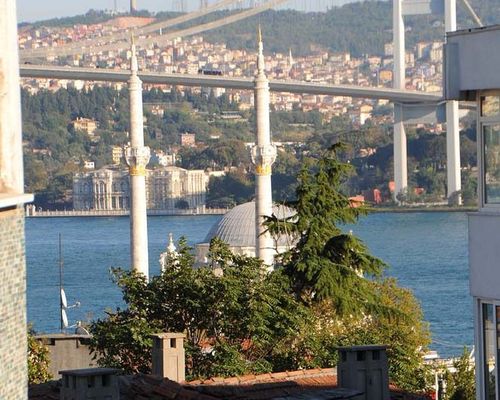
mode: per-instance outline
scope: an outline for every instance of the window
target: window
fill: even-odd
[[[500,204],[500,124],[483,125],[483,151],[484,191],[484,199],[486,204]]]
[[[500,115],[500,96],[496,95],[496,96],[489,95],[485,96],[481,96],[481,117],[491,117]]]
[[[478,118],[478,139],[480,151],[478,155],[478,166],[480,171],[479,188],[478,192],[480,199],[480,204],[481,208],[500,210],[500,91],[483,91],[478,98],[480,111]]]
[[[495,344],[496,340],[493,310],[494,309],[492,304],[482,304],[483,336],[483,359],[485,400],[496,400],[496,369]]]
[[[108,375],[102,375],[102,385],[103,387],[107,387],[111,385],[111,377]]]

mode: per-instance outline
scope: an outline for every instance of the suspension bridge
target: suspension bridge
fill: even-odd
[[[263,12],[286,4],[288,0],[218,0],[214,2],[200,1],[199,9],[172,19],[153,23],[144,27],[58,46],[32,49],[19,51],[21,61],[20,74],[23,77],[57,79],[126,82],[130,76],[130,72],[100,69],[35,65],[37,61],[56,58],[60,60],[76,54],[97,54],[107,51],[126,51],[131,46],[128,39],[133,33],[138,47],[156,46],[161,47],[177,38],[184,38],[235,23]],[[394,119],[394,164],[395,194],[402,192],[407,188],[407,160],[406,137],[404,129],[405,117],[405,107],[410,104],[414,110],[422,105],[420,114],[426,116],[444,101],[441,93],[431,93],[412,91],[405,89],[405,41],[404,16],[431,13],[438,6],[444,14],[446,31],[456,31],[456,0],[393,0],[394,74],[394,88],[379,88],[286,81],[270,81],[269,86],[271,91],[308,94],[318,94],[389,100],[395,104]],[[144,83],[228,88],[247,90],[254,90],[253,80],[220,76],[209,76],[157,73],[140,71],[139,76]],[[449,101],[446,105],[447,124],[448,194],[449,198],[461,190],[459,146],[458,103]],[[221,19],[177,30],[174,27],[205,16],[217,10],[232,8],[239,10],[225,16]],[[481,24],[479,19],[466,0],[461,0],[476,23]],[[131,12],[137,8],[136,0],[131,0]]]

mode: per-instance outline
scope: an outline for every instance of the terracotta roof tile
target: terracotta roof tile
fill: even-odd
[[[228,378],[215,377],[202,381],[194,381],[182,384],[156,376],[147,375],[121,376],[119,380],[121,396],[123,400],[242,400],[323,400],[346,399],[353,395],[354,391],[337,387],[336,369],[315,369],[289,372],[271,373]],[[29,387],[29,400],[59,400],[59,390],[57,382]],[[429,398],[422,395],[412,395],[397,390],[391,384],[391,400],[423,400]]]
[[[303,376],[306,374],[304,370],[295,370],[297,371],[292,371],[288,372],[288,374],[290,377]]]
[[[244,375],[239,377],[239,379],[240,383],[251,382],[256,380],[256,375],[251,374],[249,375]]]
[[[232,377],[224,379],[223,383],[226,384],[238,384],[239,382],[239,378],[237,377]],[[206,382],[202,383],[205,384],[205,383]]]
[[[177,396],[181,389],[180,385],[175,385],[163,384],[163,383],[159,385],[154,387],[152,391],[162,396],[166,399],[176,399]]]
[[[289,374],[289,373],[285,371],[286,372],[282,372],[274,373],[272,375],[272,379],[278,380],[288,378]]]

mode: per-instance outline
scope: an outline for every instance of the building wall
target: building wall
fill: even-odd
[[[500,260],[500,214],[482,212],[478,213],[470,213],[469,218],[469,259],[470,271],[469,275],[470,283],[470,292],[472,296],[487,299],[499,299],[500,276],[498,266],[498,260]]]
[[[100,170],[76,175],[73,180],[73,208],[78,211],[87,210],[129,210],[130,204],[129,175],[125,170],[114,170],[102,169]]]
[[[146,196],[148,209],[169,210],[175,209],[179,201],[186,201],[190,209],[205,205],[207,188],[209,180],[209,174],[202,170],[187,170],[171,166],[148,171],[146,179]],[[73,209],[78,210],[129,210],[130,203],[129,176],[126,170],[101,169],[101,170],[75,175],[73,182]]]
[[[59,379],[61,376],[58,371],[96,367],[98,363],[94,360],[89,347],[90,335],[71,335],[56,334],[52,335],[42,335],[35,338],[46,345],[49,350],[50,364],[50,372],[55,379]]]
[[[26,314],[26,281],[24,235],[24,211],[22,207],[0,210],[0,283],[0,342],[0,400],[17,400],[27,398],[27,337]]]

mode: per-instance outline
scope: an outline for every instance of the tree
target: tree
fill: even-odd
[[[238,204],[249,201],[253,197],[255,190],[252,182],[247,174],[242,170],[236,170],[227,173],[227,174],[221,177],[212,177],[209,182],[208,188],[207,201],[208,205],[220,204],[222,199],[227,204],[229,199]]]
[[[176,208],[180,209],[185,210],[189,209],[189,203],[188,201],[184,199],[181,199],[177,201],[176,200],[175,207]]]
[[[349,233],[344,233],[340,226],[356,222],[359,216],[367,213],[366,207],[352,207],[348,197],[342,193],[341,188],[347,178],[352,167],[337,160],[337,153],[343,147],[336,143],[318,159],[309,159],[302,169],[298,177],[298,186],[296,192],[296,200],[286,204],[296,211],[295,215],[284,220],[279,220],[273,217],[267,219],[268,230],[274,235],[290,233],[298,239],[295,246],[281,257],[280,262],[293,283],[297,296],[306,303],[320,302],[329,299],[339,315],[360,314],[373,311],[378,305],[371,287],[373,282],[365,277],[379,277],[385,265],[382,261],[370,254],[361,240]]]
[[[456,372],[450,372],[447,370],[445,374],[446,388],[446,400],[473,400],[476,398],[475,391],[475,377],[474,366],[471,360],[468,352],[465,347],[463,353],[459,359],[454,361],[453,366]]]
[[[122,290],[127,309],[109,313],[107,318],[93,322],[91,329],[93,336],[91,347],[97,356],[99,365],[119,367],[130,373],[151,371],[151,334],[164,331],[185,332],[187,336],[188,376],[197,377],[271,371],[275,348],[280,343],[296,336],[300,325],[307,321],[307,310],[290,295],[286,279],[281,272],[277,271],[269,275],[262,275],[262,264],[260,260],[231,253],[223,243],[216,240],[211,243],[210,264],[193,269],[193,258],[184,240],[180,243],[178,256],[168,261],[163,273],[146,282],[144,276],[120,270],[114,270],[114,278]],[[206,352],[209,345],[214,351]]]
[[[31,327],[28,328],[28,382],[31,384],[38,384],[46,382],[52,379],[52,377],[49,371],[49,365],[50,361],[49,356],[49,349],[42,342],[35,339],[35,333]]]
[[[291,232],[297,239],[296,247],[278,259],[277,269],[265,274],[260,259],[233,254],[225,244],[216,239],[212,241],[207,264],[194,269],[194,259],[184,239],[179,245],[179,254],[168,259],[164,271],[147,282],[143,275],[115,269],[114,277],[121,289],[127,309],[108,313],[108,317],[94,322],[91,327],[93,335],[92,348],[102,366],[118,367],[128,372],[149,372],[151,368],[151,334],[166,331],[187,333],[188,377],[225,376],[316,367],[333,367],[337,363],[337,346],[380,343],[389,345],[390,380],[402,389],[423,390],[426,385],[426,371],[421,357],[429,342],[428,326],[422,321],[422,311],[410,291],[398,287],[394,280],[378,278],[384,266],[383,262],[372,256],[362,242],[353,235],[342,233],[341,224],[352,223],[367,209],[351,207],[349,199],[339,190],[350,168],[336,159],[336,146],[316,160],[310,160],[299,176],[297,199],[293,204],[297,214],[279,222],[273,215],[266,220],[271,233]]]

